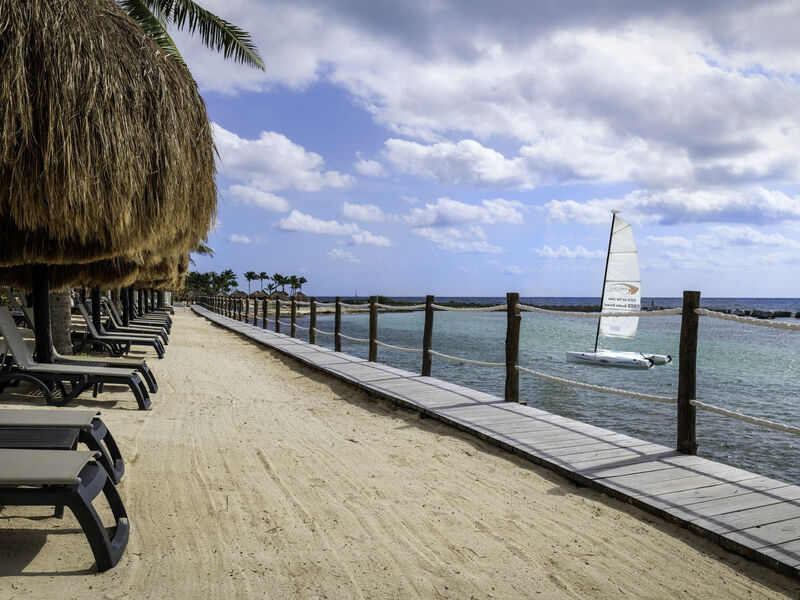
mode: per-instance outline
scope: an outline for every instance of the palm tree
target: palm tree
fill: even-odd
[[[253,271],[249,271],[244,274],[244,276],[248,283],[248,294],[249,296],[251,291],[250,286],[252,280],[258,279],[258,274]]]
[[[261,290],[263,293],[264,285],[264,281],[265,279],[269,280],[270,278],[268,274],[268,273],[261,271],[258,275],[259,280],[260,278],[261,284]]]
[[[278,273],[274,273],[272,276],[272,279],[276,285],[276,287],[281,287],[281,291],[284,291],[284,287],[288,282],[286,277]]]
[[[297,288],[298,292],[301,291],[302,287],[306,282],[307,284],[307,280],[306,278],[302,276],[298,278],[297,283]]]
[[[235,61],[265,71],[265,66],[257,48],[253,43],[250,34],[203,8],[192,0],[117,0],[120,5],[137,23],[141,29],[165,51],[183,63],[181,55],[166,29],[171,26],[178,30],[188,29],[190,33],[198,33],[203,43],[208,47],[223,54],[224,58],[231,58]]]

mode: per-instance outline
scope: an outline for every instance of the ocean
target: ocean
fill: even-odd
[[[697,400],[739,412],[800,427],[800,333],[746,325],[701,317],[698,344]],[[601,347],[673,355],[673,363],[648,370],[631,370],[572,364],[565,361],[565,351],[591,349],[594,341],[597,320],[523,313],[520,338],[520,365],[560,377],[627,390],[674,397],[677,389],[680,315],[640,319],[636,340],[606,340]],[[595,392],[546,381],[521,373],[520,394],[531,406],[657,443],[674,446],[676,425],[675,406]],[[800,441],[797,436],[759,427],[700,410],[697,415],[698,455],[795,484],[800,483]],[[435,312],[432,349],[450,355],[490,362],[504,362],[505,313]],[[504,370],[460,364],[433,357],[432,376],[503,397]],[[423,312],[379,314],[378,338],[385,343],[412,348],[421,348],[424,317]],[[702,307],[800,312],[800,299],[702,298]],[[379,347],[379,362],[418,373],[422,356]],[[521,298],[524,304],[572,306],[599,304],[599,297],[547,298]],[[344,314],[343,333],[352,337],[368,338],[368,314]],[[453,301],[503,304],[505,297],[437,297],[437,302]],[[681,298],[645,298],[642,306],[680,307]],[[367,345],[342,339],[342,351],[366,358]],[[317,329],[333,331],[333,315],[319,314]],[[317,335],[317,342],[332,348],[333,336]],[[408,297],[395,299],[424,303],[424,298]],[[308,317],[298,319],[299,325],[308,326]]]

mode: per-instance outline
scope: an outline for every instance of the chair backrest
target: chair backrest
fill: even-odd
[[[8,308],[3,306],[0,309],[0,332],[6,343],[7,348],[14,357],[20,367],[24,369],[34,366],[35,362],[30,351],[14,321]]]
[[[23,307],[22,310],[23,318],[25,319],[26,323],[31,330],[35,329],[35,316],[31,307]]]
[[[118,327],[122,326],[122,319],[114,304],[114,302],[107,299],[108,298],[103,298],[103,305],[106,309],[111,319]]]
[[[94,325],[85,305],[79,302],[75,304],[81,315],[82,315],[88,330],[91,336],[96,339],[100,337],[98,332]]]

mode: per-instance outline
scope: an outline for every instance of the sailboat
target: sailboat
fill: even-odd
[[[630,224],[617,217],[619,211],[613,210],[612,221],[605,270],[601,308],[601,312],[633,312],[641,310],[641,282],[637,252],[632,229]],[[638,326],[638,317],[601,317],[598,321],[594,350],[566,352],[566,361],[593,365],[648,369],[655,365],[667,364],[672,360],[670,355],[663,355],[602,349],[598,348],[600,337],[634,339]]]

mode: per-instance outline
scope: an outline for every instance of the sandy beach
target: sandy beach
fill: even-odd
[[[140,412],[127,390],[109,388],[99,399],[83,398],[73,406],[99,408],[121,447],[128,468],[120,489],[132,522],[131,541],[118,567],[96,575],[88,544],[70,513],[61,521],[48,517],[49,509],[12,507],[0,510],[0,598],[613,598],[798,598],[800,584],[626,505],[591,491],[446,426],[373,398],[219,328],[183,309],[178,309],[165,360],[148,357],[161,387],[150,412]],[[2,407],[41,406],[42,402],[22,388],[2,394]]]

